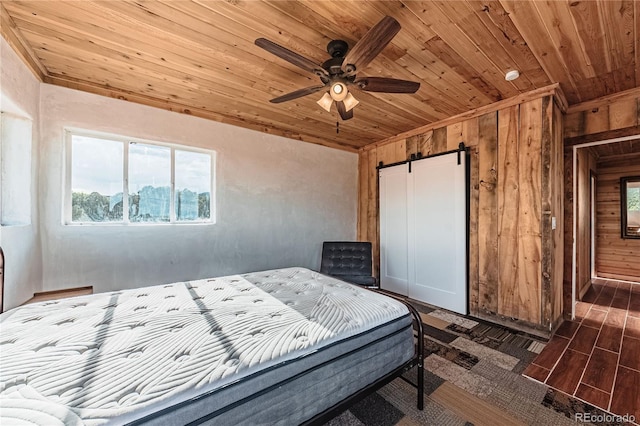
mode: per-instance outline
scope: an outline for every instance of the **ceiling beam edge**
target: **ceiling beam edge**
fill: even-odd
[[[566,148],[589,143],[604,141],[612,139],[631,137],[637,135],[640,139],[640,126],[632,126],[624,128],[612,130],[608,130],[596,133],[588,134],[564,139],[564,147]]]
[[[558,84],[554,92],[554,101],[563,114],[566,114],[569,107],[569,104],[566,97],[564,92],[562,89],[561,85]]]
[[[589,110],[618,102],[618,101],[635,98],[640,98],[640,87],[635,87],[635,88],[609,95],[587,101],[577,104],[572,105],[568,107],[566,113],[571,114],[577,112]]]
[[[0,33],[3,37],[38,80],[42,82],[47,78],[48,72],[28,44],[6,9],[2,3],[0,3]]]

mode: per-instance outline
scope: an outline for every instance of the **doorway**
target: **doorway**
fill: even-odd
[[[640,135],[625,137],[573,146],[573,237],[571,271],[571,317],[575,319],[575,303],[580,300],[589,289],[594,278],[606,278],[640,283],[640,266],[636,266],[640,250],[640,240],[633,241],[621,235],[621,178],[627,174],[640,174]]]
[[[596,226],[596,194],[597,176],[593,170],[590,174],[590,247],[590,274],[591,278],[595,278],[597,276],[596,261],[596,239],[597,235]]]

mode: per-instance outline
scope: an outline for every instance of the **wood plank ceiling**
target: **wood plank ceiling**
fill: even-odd
[[[193,0],[77,1],[3,0],[0,6],[2,34],[42,81],[146,104],[300,140],[352,150],[364,145],[541,87],[559,82],[570,105],[640,86],[640,2],[632,0],[550,1],[495,0],[437,1],[275,1],[238,0],[218,1]],[[386,14],[398,19],[403,29],[371,64],[357,76],[378,76],[420,81],[421,87],[416,94],[388,94],[354,91],[360,103],[354,110],[355,118],[342,122],[336,134],[337,112],[328,113],[315,104],[321,93],[279,104],[268,103],[270,99],[301,88],[319,84],[319,79],[256,46],[253,40],[262,36],[320,63],[327,59],[326,44],[333,39],[344,39],[351,47]],[[504,74],[511,69],[519,70],[522,77],[512,82],[505,81]]]
[[[613,160],[621,158],[627,158],[631,155],[640,155],[640,137],[637,139],[627,140],[618,142],[592,146],[591,149],[597,160]]]

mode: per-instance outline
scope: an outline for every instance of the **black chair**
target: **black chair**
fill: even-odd
[[[377,286],[377,280],[372,273],[372,246],[370,242],[324,242],[323,246],[320,272],[351,283],[366,286]]]

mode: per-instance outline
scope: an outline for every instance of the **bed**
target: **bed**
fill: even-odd
[[[90,295],[23,306],[0,315],[0,424],[89,425],[116,424],[173,425],[196,424],[321,424],[358,399],[417,365],[417,406],[422,409],[422,332],[419,317],[412,307],[397,299],[302,268],[282,269]]]

